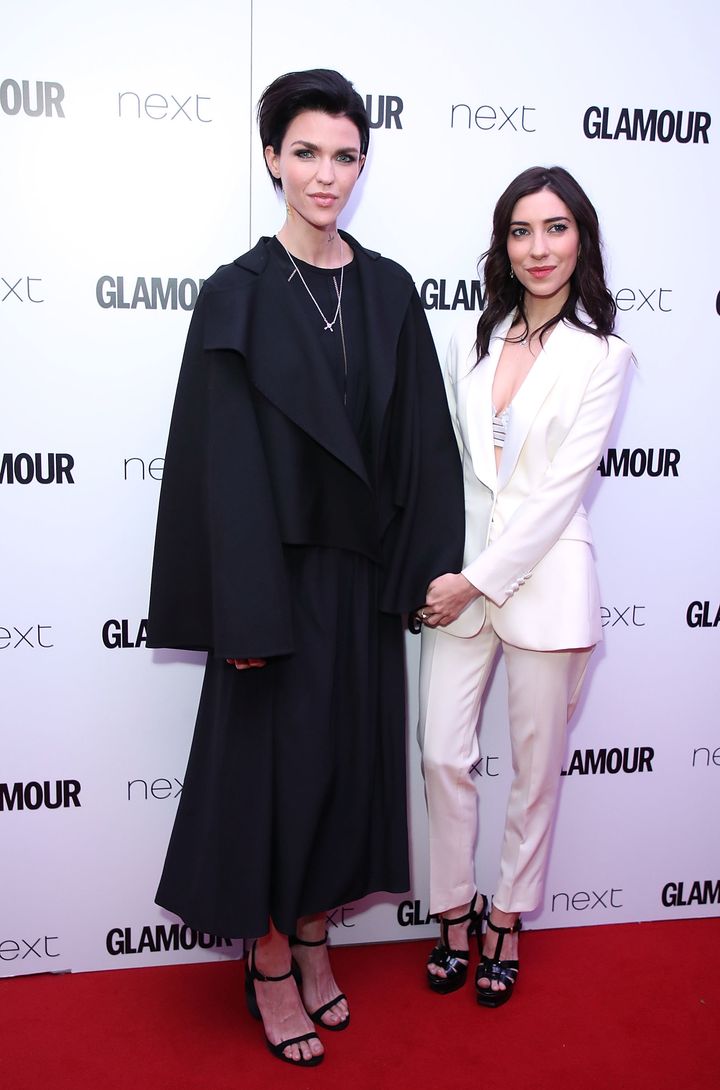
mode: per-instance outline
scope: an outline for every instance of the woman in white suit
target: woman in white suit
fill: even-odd
[[[615,303],[605,284],[597,215],[585,193],[566,170],[557,167],[527,169],[508,186],[495,207],[491,245],[485,256],[486,306],[477,324],[472,314],[450,343],[446,369],[447,391],[464,469],[466,533],[462,572],[443,574],[431,583],[419,619],[423,625],[421,668],[420,731],[430,830],[430,911],[441,917],[441,939],[428,959],[428,985],[438,993],[452,992],[466,981],[470,936],[475,933],[481,955],[476,975],[476,996],[481,1005],[496,1007],[510,999],[518,971],[517,949],[520,914],[536,908],[540,899],[564,755],[568,721],[578,698],[591,651],[601,637],[600,607],[590,531],[582,499],[600,459],[620,398],[631,349],[613,334]],[[473,867],[477,829],[477,797],[470,770],[479,757],[477,726],[483,693],[499,646],[506,660],[513,771],[502,849],[500,876],[484,931],[487,902],[479,906]]]

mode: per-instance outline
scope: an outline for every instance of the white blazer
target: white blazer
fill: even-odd
[[[469,313],[450,343],[445,366],[446,387],[464,470],[466,529],[463,574],[483,594],[465,609],[456,621],[440,630],[462,638],[476,635],[487,619],[503,641],[528,649],[554,650],[592,646],[601,639],[600,601],[592,549],[592,537],[582,499],[600,459],[622,393],[623,381],[633,351],[618,337],[601,339],[563,322],[554,328],[511,404],[506,440],[498,472],[492,430],[492,383],[512,315],[494,329],[487,356],[477,365],[474,345],[478,315]]]

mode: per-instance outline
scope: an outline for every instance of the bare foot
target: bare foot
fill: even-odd
[[[516,961],[518,957],[518,931],[503,935],[500,957],[501,961]],[[518,919],[519,913],[506,913],[493,906],[489,918],[497,927],[512,928]],[[485,934],[483,945],[483,955],[493,960],[500,937],[496,932],[488,928]],[[504,983],[497,981],[490,981],[489,977],[482,976],[477,978],[477,986],[481,989],[490,989],[494,991],[505,991],[506,987]]]
[[[277,1045],[286,1040],[314,1032],[314,1028],[303,1006],[295,981],[291,975],[286,980],[262,982],[255,979],[255,993],[266,1035],[271,1044]],[[269,977],[281,976],[289,971],[290,965],[289,950],[285,941],[284,950],[275,942],[266,942],[259,940],[249,957],[254,958],[257,971]],[[293,1043],[283,1050],[283,1056],[296,1063],[301,1059],[307,1060],[322,1055],[324,1051],[321,1041],[315,1036],[309,1040]]]
[[[307,1011],[314,1012],[337,999],[321,1016],[320,1024],[330,1028],[336,1027],[349,1020],[349,1008],[347,999],[342,994],[335,980],[330,964],[327,945],[323,940],[326,934],[326,924],[324,916],[305,917],[298,921],[297,938],[314,945],[292,944],[292,952],[302,974],[302,996],[304,1005]]]

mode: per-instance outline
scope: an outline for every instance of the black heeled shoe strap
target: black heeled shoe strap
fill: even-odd
[[[482,923],[487,909],[488,901],[486,897],[475,891],[467,912],[459,917],[451,918],[440,917],[441,925],[441,940],[431,952],[428,958],[426,973],[427,983],[431,990],[438,994],[447,994],[456,990],[464,985],[467,978],[470,949],[456,949],[449,946],[449,927],[469,921],[467,932],[468,939],[475,934],[479,937],[482,931]],[[429,971],[431,964],[444,971],[443,977]],[[482,909],[479,913],[475,909],[479,895],[482,899]]]
[[[256,981],[261,983],[282,981],[294,975],[292,969],[287,973],[276,977],[266,976],[257,969],[254,959],[255,945],[254,943],[246,962],[245,991],[246,1001],[249,1012],[254,1019],[263,1022],[257,999],[255,985]],[[304,1067],[317,1066],[324,1058],[324,1053],[308,1058],[301,1057],[296,1060],[284,1055],[284,1050],[291,1045],[314,1039],[319,1040],[318,1035],[312,1031],[305,1034],[285,1040],[276,1045],[271,1042],[265,1033],[266,1044],[273,1056],[283,1061],[298,1067]]]
[[[266,1043],[269,1050],[275,1057],[296,1067],[306,1067],[317,1066],[324,1058],[324,1053],[306,1058],[301,1057],[296,1060],[284,1055],[284,1050],[294,1044],[299,1044],[304,1041],[309,1041],[313,1039],[320,1040],[314,1031],[279,1042],[276,1046],[266,1037]]]
[[[345,993],[339,993],[334,999],[313,1011],[308,1011],[309,1016],[314,1023],[330,1031],[338,1031],[347,1028],[350,1022],[350,1014],[338,1023],[330,1024],[322,1021],[322,1016],[329,1011],[332,1007],[343,999],[347,1000]],[[328,940],[327,931],[323,940],[307,941],[300,939],[296,936],[289,936],[290,946],[297,945],[312,947],[319,947],[325,945]],[[298,988],[302,988],[302,971],[293,957],[291,964],[291,972],[296,981]]]
[[[344,1030],[350,1024],[350,1014],[336,1024],[327,1023],[322,1021],[322,1016],[329,1011],[335,1005],[343,999],[347,1000],[345,993],[339,993],[334,999],[318,1008],[314,1011],[309,1013],[311,1020],[316,1024],[327,1030],[332,1031]]]
[[[328,933],[326,932],[323,938],[319,940],[304,940],[296,935],[289,936],[289,945],[291,946],[298,945],[306,947],[319,947],[328,944]]]
[[[478,981],[483,978],[500,983],[512,986],[516,981],[519,970],[519,962],[515,960],[497,961],[487,957],[483,957],[480,964],[477,969],[476,978]]]
[[[475,913],[475,907],[478,895],[476,890],[470,903],[467,913],[456,918],[451,918],[440,916],[442,929],[468,921],[474,922],[483,918],[487,904],[487,899],[482,895],[484,903],[482,913]]]
[[[518,933],[521,929],[522,925],[520,916],[512,927],[506,927],[495,925],[488,916],[487,921],[487,927],[500,937],[496,940],[495,950],[492,956],[481,954],[482,958],[494,963],[500,964],[502,960],[501,955],[505,937],[511,934]],[[503,964],[508,964],[508,962],[503,962]]]
[[[294,975],[292,968],[287,972],[278,976],[272,976],[266,975],[259,971],[253,961],[250,970],[251,979],[262,983],[273,982],[280,982],[289,978]]]
[[[511,934],[519,932],[522,930],[522,921],[520,916],[512,927],[504,927],[494,924],[488,914],[487,921],[487,926],[496,933],[502,935]]]
[[[465,950],[452,949],[443,944],[438,944],[431,952],[428,958],[428,964],[434,964],[445,969],[446,963],[452,960],[458,960],[468,962],[470,957],[470,953],[469,949]]]

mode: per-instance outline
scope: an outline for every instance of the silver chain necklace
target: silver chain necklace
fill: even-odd
[[[342,286],[342,279],[340,290],[333,275],[333,283],[338,299],[338,307],[340,326],[342,352],[343,356],[343,403],[346,408],[347,406],[348,363],[342,312],[340,305]]]
[[[334,327],[341,312],[341,303],[343,287],[344,271],[344,265],[342,262],[342,240],[338,235],[340,243],[340,283],[339,290],[335,284],[338,299],[337,306],[334,317],[330,320],[326,316],[310,289],[293,257],[281,241],[278,239],[283,247],[293,267],[293,272],[288,279],[288,283],[294,276],[296,272],[302,283],[324,322],[324,330],[334,332]]]

